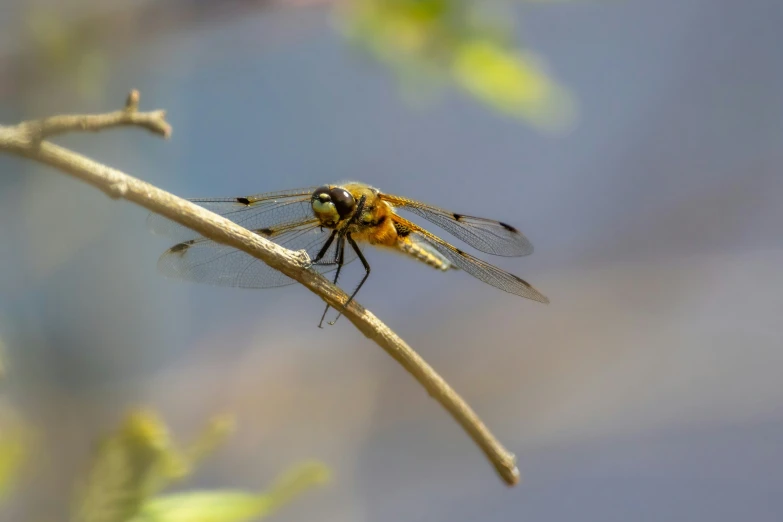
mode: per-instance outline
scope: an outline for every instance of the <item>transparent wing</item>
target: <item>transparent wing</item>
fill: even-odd
[[[455,213],[414,200],[386,194],[380,194],[381,199],[389,203],[394,207],[401,208],[426,219],[447,231],[474,248],[483,252],[495,255],[513,257],[529,255],[533,252],[533,247],[529,240],[515,228],[503,222]]]
[[[151,214],[146,223],[153,232],[181,241],[162,254],[158,262],[158,268],[165,276],[201,283],[223,286],[250,288],[265,288],[289,285],[294,281],[261,261],[241,251],[205,238],[184,226],[156,214]],[[199,198],[191,201],[291,250],[306,250],[311,259],[315,258],[329,237],[331,230],[321,228],[318,220],[314,218],[310,204],[310,196],[316,187],[281,192],[269,193],[243,198]],[[318,265],[314,265],[312,269],[322,273],[327,273],[336,269],[337,241],[334,241]],[[344,254],[344,264],[348,264],[358,256],[349,247]]]
[[[281,225],[285,225],[307,221],[313,219],[310,198],[316,187],[266,193],[246,197],[224,198],[197,198],[189,200],[246,228],[253,229],[277,228]],[[150,214],[147,219],[147,226],[153,233],[165,236],[178,241],[185,241],[201,237],[199,234],[158,214]]]
[[[205,238],[199,238],[177,244],[165,252],[158,261],[158,269],[166,276],[195,282],[222,286],[248,288],[266,288],[284,286],[295,281],[247,253]],[[307,222],[274,231],[267,230],[255,232],[291,250],[306,250],[312,261],[319,252],[331,234],[331,230],[321,228],[317,220],[313,219]],[[320,263],[310,268],[324,274],[336,269],[338,240],[334,240]],[[352,248],[345,248],[344,264],[350,263],[357,257]]]
[[[427,243],[457,267],[484,282],[507,292],[544,303],[549,303],[548,299],[531,285],[522,279],[460,250],[434,235],[399,216],[393,217],[404,226],[409,228],[416,241]]]

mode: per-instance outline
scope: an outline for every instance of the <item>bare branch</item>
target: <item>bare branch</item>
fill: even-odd
[[[231,246],[257,258],[303,285],[336,309],[341,309],[348,297],[342,290],[317,273],[307,269],[307,259],[197,205],[86,157],[37,137],[79,130],[95,131],[121,125],[133,125],[146,128],[165,136],[170,135],[170,126],[165,122],[163,111],[137,113],[138,94],[133,91],[124,110],[101,115],[56,116],[35,122],[26,122],[10,127],[0,126],[0,150],[52,166],[94,186],[113,198],[123,198],[179,223],[214,241]],[[363,334],[375,342],[404,367],[454,418],[481,449],[507,484],[514,485],[520,479],[514,455],[504,448],[465,401],[410,347],[380,320],[354,300],[344,314]],[[31,134],[30,127],[39,129],[39,134]]]
[[[140,96],[138,90],[132,90],[128,96],[124,109],[108,113],[87,115],[61,115],[25,122],[19,125],[20,131],[26,133],[29,140],[38,141],[60,134],[71,132],[95,132],[119,126],[131,126],[140,127],[167,138],[171,136],[172,129],[165,118],[165,111],[161,110],[146,112],[138,112],[138,105]]]

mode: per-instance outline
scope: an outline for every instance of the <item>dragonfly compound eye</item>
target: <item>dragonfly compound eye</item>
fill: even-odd
[[[350,215],[356,207],[356,203],[354,197],[346,190],[336,186],[329,191],[329,195],[336,208],[336,209],[342,219]]]
[[[321,186],[314,191],[312,195],[312,201],[320,200],[323,203],[330,201],[329,190],[331,189],[327,186]]]
[[[311,205],[314,212],[322,222],[329,223],[335,223],[339,220],[339,215],[334,204],[331,200],[330,192],[330,188],[326,186],[322,186],[315,190],[311,197]]]

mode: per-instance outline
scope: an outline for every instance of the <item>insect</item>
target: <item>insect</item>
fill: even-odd
[[[442,271],[461,269],[482,281],[507,292],[547,304],[549,300],[526,281],[465,252],[398,214],[397,210],[408,211],[433,223],[480,251],[499,256],[523,256],[532,253],[533,246],[521,232],[506,223],[452,212],[417,201],[384,193],[359,181],[340,184],[267,193],[247,197],[195,199],[191,201],[291,250],[305,250],[312,260],[311,269],[324,274],[333,272],[335,285],[344,266],[358,258],[366,271],[342,309],[349,305],[369,276],[371,269],[361,247],[366,244],[398,252]],[[147,222],[152,231],[178,238],[179,242],[163,253],[158,262],[159,269],[164,275],[196,282],[232,287],[265,288],[292,284],[293,280],[246,253],[203,237],[161,216],[152,214]],[[321,328],[329,308],[328,304],[318,324]]]

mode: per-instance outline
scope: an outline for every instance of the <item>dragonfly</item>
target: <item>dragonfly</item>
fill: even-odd
[[[332,326],[352,301],[370,275],[371,269],[362,248],[366,245],[397,252],[443,272],[459,269],[490,285],[510,293],[546,304],[549,299],[523,279],[484,261],[454,246],[440,237],[400,215],[397,211],[407,211],[432,223],[479,251],[498,256],[515,257],[533,253],[532,243],[516,228],[503,222],[453,212],[415,200],[384,193],[378,189],[360,182],[345,182],[314,187],[228,198],[194,198],[189,200],[247,229],[288,249],[306,251],[311,260],[310,269],[325,275],[334,272],[332,281],[336,284],[345,265],[359,259],[364,269],[363,277],[334,320],[327,322]],[[164,252],[158,262],[158,269],[165,276],[201,283],[239,288],[268,288],[289,285],[295,281],[243,251],[215,242],[157,214],[151,214],[147,223],[152,232],[173,238],[179,242]],[[318,326],[322,327],[329,308],[327,304]]]

